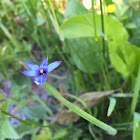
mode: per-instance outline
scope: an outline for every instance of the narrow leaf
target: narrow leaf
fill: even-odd
[[[107,116],[110,116],[112,112],[113,111],[116,104],[116,99],[111,97],[109,98],[110,102],[107,114]]]

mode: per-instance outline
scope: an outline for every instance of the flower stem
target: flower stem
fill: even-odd
[[[57,99],[61,102],[67,107],[73,111],[77,114],[85,119],[91,123],[101,128],[102,129],[106,130],[107,131],[111,134],[114,135],[116,135],[117,131],[117,130],[108,125],[92,116],[81,109],[70,102],[63,97],[57,90],[47,83],[45,82],[43,85],[49,92],[51,94]]]

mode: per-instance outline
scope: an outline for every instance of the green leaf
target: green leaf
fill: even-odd
[[[90,12],[89,14],[77,16],[73,17],[69,19],[63,24],[61,26],[61,30],[65,38],[69,38],[84,37],[95,37],[94,25],[93,16]],[[115,17],[111,16],[105,16],[106,22],[108,24],[105,24],[105,34],[107,35],[107,39],[109,40],[113,38],[114,39],[120,39],[120,41],[124,41],[124,40],[128,39],[128,34],[124,27],[123,26]],[[101,17],[100,15],[96,15],[95,17],[97,25],[97,36],[100,37],[101,35]]]
[[[138,133],[137,135],[136,128],[138,132],[139,128],[140,124],[139,126],[140,120],[140,114],[136,112],[134,114],[134,121],[133,134],[133,140],[134,140],[139,140],[139,136],[138,139],[137,139]],[[138,127],[138,128],[137,129],[137,127]],[[139,130],[139,132],[140,132],[140,131]]]
[[[126,40],[123,44],[119,44],[119,42],[117,43],[113,42],[115,43],[109,43],[109,51],[110,57],[112,64],[116,70],[120,73],[125,77],[127,77],[131,76],[132,78],[137,76],[139,66],[140,62],[140,50],[135,46],[131,44],[127,41]]]
[[[0,114],[0,131],[1,129],[0,134],[0,138],[2,138],[2,140],[6,139],[5,138],[4,132],[3,129],[4,122],[7,120],[7,117],[1,113]],[[7,111],[9,107],[9,101],[5,101],[4,104],[3,102],[0,109]],[[6,129],[6,131],[7,131],[7,130]]]
[[[82,3],[77,0],[70,0],[67,7],[66,8],[65,16],[68,18],[70,18],[74,16],[85,14],[89,13],[89,11],[84,7]]]
[[[78,68],[79,69],[85,72],[89,73],[93,73],[100,72],[101,70],[101,68],[103,64],[102,65],[102,60],[101,56],[99,52],[99,48],[101,47],[99,44],[92,40],[84,38],[78,38],[76,39],[72,39],[66,40],[67,43],[71,54],[72,60],[72,61]]]
[[[84,37],[94,37],[94,29],[92,25],[88,20],[85,15],[79,15],[81,16],[76,16],[71,18],[68,20],[63,24],[62,24],[60,28],[61,28],[62,34],[63,34],[65,38],[69,38]],[[90,20],[92,21],[92,14],[89,15],[88,13],[89,16],[88,17],[90,16]],[[98,15],[96,18],[97,22],[97,23],[101,23],[97,21],[100,19],[97,19],[97,17],[99,17]],[[98,35],[99,37],[99,32]]]
[[[73,104],[64,98],[57,90],[47,83],[45,82],[46,83],[42,85],[57,99],[61,102],[67,107],[76,113],[80,116],[82,117],[91,123],[101,128],[102,129],[106,130],[109,133],[113,135],[115,135],[117,133],[116,129],[115,129],[108,125],[102,122],[89,114],[82,110],[78,107]]]
[[[2,126],[3,136],[6,138],[15,139],[19,139],[20,138],[18,134],[15,130],[7,118],[6,121],[5,119]]]
[[[116,99],[111,97],[109,98],[110,102],[107,114],[107,116],[110,116],[112,112],[113,111],[116,104]]]

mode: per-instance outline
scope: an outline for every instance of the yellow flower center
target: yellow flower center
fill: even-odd
[[[42,68],[40,71],[40,74],[44,75],[45,74]]]

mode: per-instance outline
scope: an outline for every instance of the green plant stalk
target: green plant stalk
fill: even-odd
[[[57,25],[57,29],[58,28],[61,41],[64,41],[64,38],[61,32],[60,27],[58,21],[56,17],[56,15],[54,11],[53,5],[51,0],[48,0],[48,1],[50,5],[51,10],[54,18]]]
[[[97,38],[97,34],[96,25],[95,13],[94,4],[94,0],[92,0],[92,11],[94,24],[95,37],[96,38]]]
[[[20,121],[20,122],[24,123],[33,127],[37,127],[44,128],[42,127],[47,127],[49,126],[44,126],[37,124],[27,121],[21,119],[13,115],[8,113],[3,110],[0,109],[0,114],[1,114],[12,117],[13,118]]]
[[[107,15],[106,10],[106,5],[105,0],[103,0],[103,6],[104,10],[103,8],[104,12],[104,34],[107,34],[105,29],[106,25],[106,19]],[[106,63],[109,63],[109,52],[107,44],[106,46],[106,41],[105,43],[105,47],[106,57],[106,61],[107,59]]]
[[[36,98],[36,99],[44,108],[51,117],[54,117],[54,115],[49,108],[40,98],[33,90],[32,92]]]
[[[107,86],[107,89],[110,89],[110,79],[109,81],[110,77],[109,79],[109,73],[106,61],[105,61],[102,50],[100,48],[99,50],[100,54],[103,60],[104,68],[102,68],[104,78],[106,86]],[[93,26],[95,27],[91,20],[86,16],[85,16],[87,19],[92,25]],[[96,29],[98,29],[97,26]],[[103,35],[102,37],[104,38]],[[105,70],[104,71],[104,69],[105,69]]]
[[[140,89],[140,66],[139,64],[139,69],[138,74],[135,85],[133,97],[131,106],[130,117],[132,117],[135,111],[138,98]]]
[[[100,0],[100,5],[101,15],[101,19],[102,31],[104,35],[104,20],[103,11],[102,4],[102,0]],[[103,49],[103,55],[105,59],[105,41],[103,37],[102,36]]]
[[[104,73],[105,82],[107,83],[107,88],[111,89],[110,88],[110,87],[109,84],[110,86],[110,82],[109,78],[110,80],[109,75],[107,64],[108,61],[107,61],[109,58],[108,50],[105,45],[105,40],[102,36],[103,48],[103,58],[104,66],[106,73],[106,74]],[[100,0],[100,7],[101,13],[101,17],[102,31],[104,35],[105,33],[105,28],[104,30],[105,25],[104,21],[103,8],[102,0]],[[106,56],[106,51],[107,53],[107,60],[105,60]],[[105,9],[105,1],[104,3],[104,11]],[[105,75],[107,74],[107,76]],[[107,82],[108,80],[108,84]]]
[[[115,135],[117,133],[116,129],[115,129],[112,127],[106,124],[92,116],[79,108],[64,98],[57,90],[47,83],[45,82],[43,85],[49,92],[51,94],[57,99],[70,109],[76,113],[80,116],[82,117],[91,123],[99,127],[104,130],[108,131],[110,134]]]

